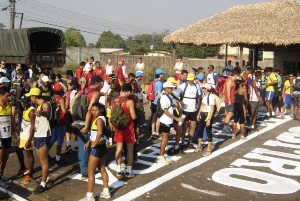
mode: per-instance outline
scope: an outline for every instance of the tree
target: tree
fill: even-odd
[[[217,56],[219,52],[220,48],[221,47],[209,47],[193,46],[181,45],[177,45],[176,48],[176,54],[184,57],[197,58],[204,58]]]
[[[96,46],[94,43],[90,43],[89,42],[88,47],[93,48],[97,47]]]
[[[86,42],[84,38],[79,31],[80,30],[78,30],[74,28],[68,28],[65,32],[65,34],[64,32],[66,45],[68,47],[72,46],[75,47],[86,47]]]
[[[96,47],[100,48],[125,48],[125,44],[124,40],[119,34],[115,34],[110,31],[106,31],[102,33],[97,42]]]

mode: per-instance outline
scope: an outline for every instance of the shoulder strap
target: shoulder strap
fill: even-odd
[[[181,100],[183,100],[186,90],[188,86],[188,84],[189,83],[185,82],[185,87],[181,97]]]
[[[170,101],[171,103],[171,105],[167,108],[169,109],[172,105],[172,100],[167,94],[163,93],[163,95],[166,95]]]

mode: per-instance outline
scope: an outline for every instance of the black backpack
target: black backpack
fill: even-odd
[[[161,97],[158,99],[157,104],[157,113],[156,111],[157,118],[160,118],[164,113],[164,109],[161,107],[160,100],[163,95],[166,95],[169,99],[171,103],[171,104],[168,108],[168,110],[171,106],[172,108],[172,100],[167,94],[163,93]]]
[[[49,102],[50,106],[51,106],[51,110],[50,125],[51,128],[55,128],[58,127],[58,123],[59,117],[61,110],[60,104],[57,104],[56,99],[54,96],[52,96]]]
[[[119,130],[123,130],[126,129],[130,121],[130,119],[128,115],[126,114],[122,108],[122,105],[126,99],[127,98],[121,98],[119,105],[118,103],[117,105],[115,100],[114,105],[111,111],[111,122],[114,127]]]
[[[186,81],[185,86],[183,93],[180,95],[180,99],[182,102],[183,98],[194,99],[196,99],[196,104],[198,101],[198,97],[199,93],[198,95],[198,89],[195,83],[193,83],[196,88],[197,92],[196,93],[196,97],[194,98],[184,97],[186,90],[188,86],[188,84]]]

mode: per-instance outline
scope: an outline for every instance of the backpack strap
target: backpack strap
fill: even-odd
[[[169,109],[171,106],[172,108],[172,100],[167,94],[163,93],[162,95],[166,95],[170,101],[171,105],[167,108]]]

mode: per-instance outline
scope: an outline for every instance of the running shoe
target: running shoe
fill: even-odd
[[[108,199],[111,198],[110,192],[106,193],[103,192],[99,193],[99,197],[102,198]]]

